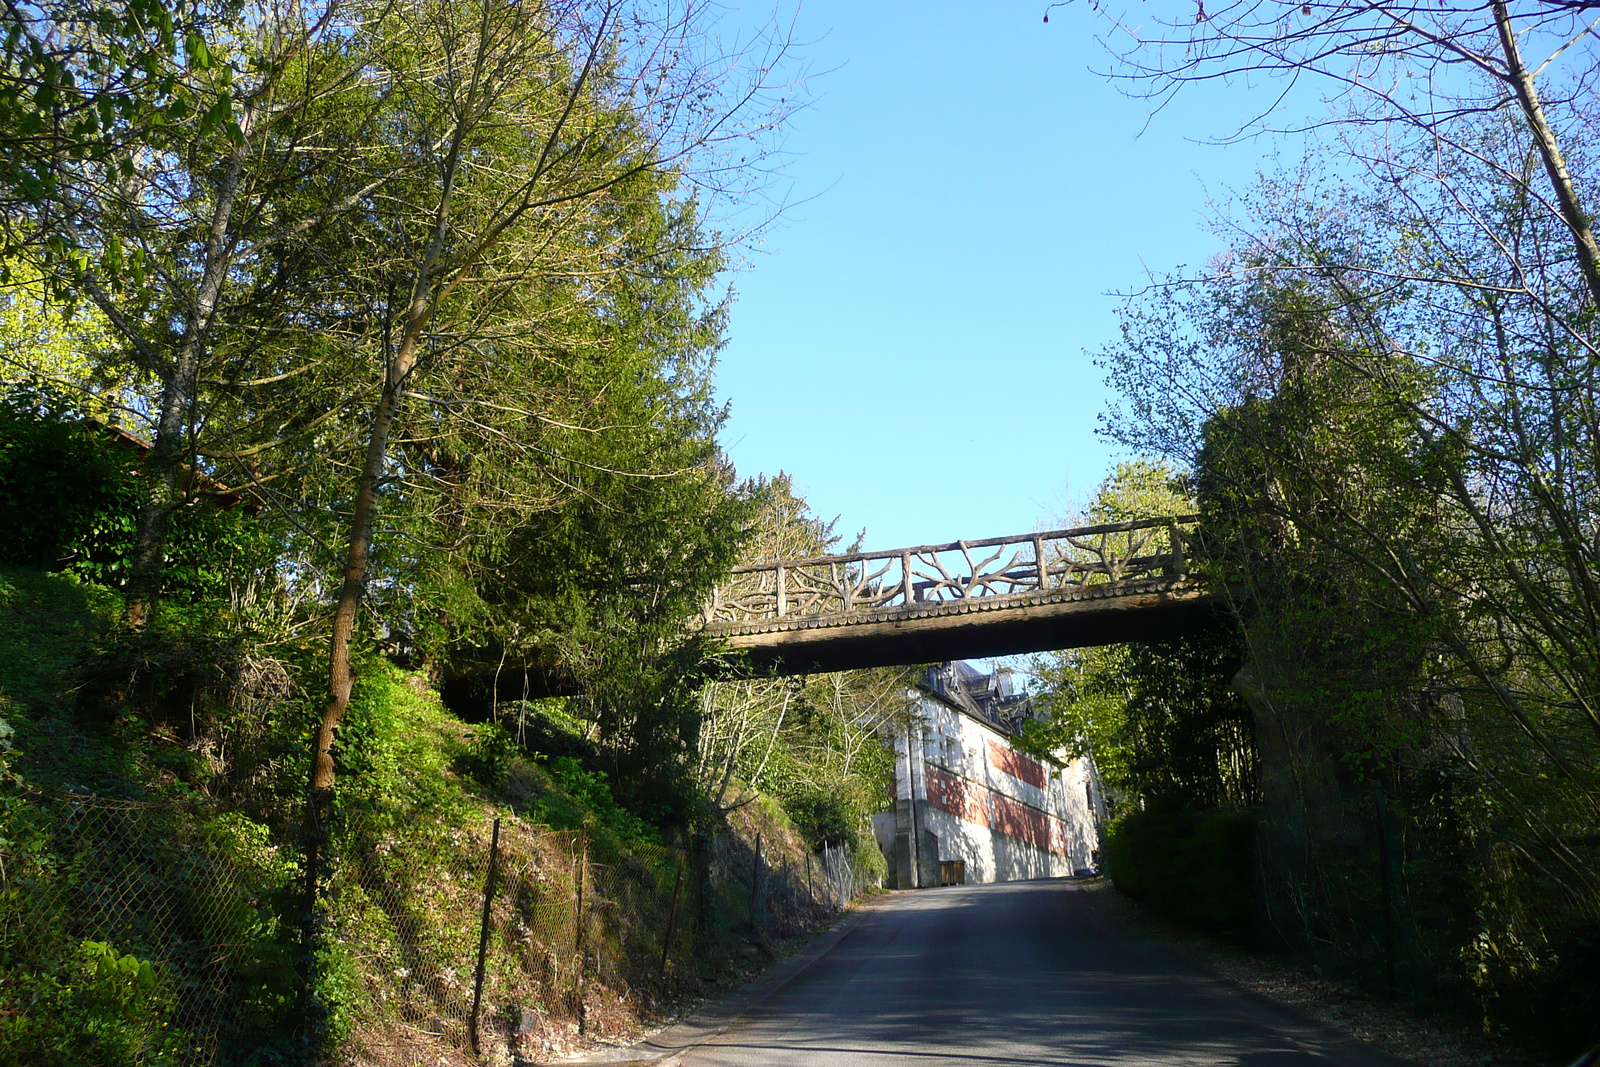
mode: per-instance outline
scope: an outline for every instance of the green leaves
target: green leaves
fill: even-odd
[[[213,65],[213,59],[204,39],[197,31],[191,30],[185,38],[184,53],[187,66],[192,70],[210,70]]]
[[[85,940],[80,946],[80,954],[94,981],[109,994],[108,999],[125,1002],[130,1001],[142,991],[155,989],[157,983],[156,971],[148,961],[139,959],[131,954],[120,955],[110,944]]]

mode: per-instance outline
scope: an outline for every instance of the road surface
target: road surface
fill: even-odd
[[[1012,1067],[1016,1065],[1183,1065],[1187,1067],[1375,1067],[1399,1064],[1208,979],[1123,926],[1099,902],[1104,891],[1064,879],[900,892],[867,908],[834,947],[722,1030],[669,1060],[684,1067],[890,1067]]]

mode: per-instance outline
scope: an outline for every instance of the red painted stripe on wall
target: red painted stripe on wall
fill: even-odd
[[[929,802],[931,806],[966,820],[985,826],[989,826],[988,807],[985,794],[989,793],[986,788],[933,767],[926,767],[926,774]]]
[[[1001,833],[1024,841],[1037,848],[1049,850],[1053,844],[1048,818],[1045,813],[1019,803],[1006,797],[997,794],[992,797],[993,809],[991,828]]]
[[[1062,855],[1067,855],[1065,824],[1059,818],[1006,797],[979,783],[974,783],[933,767],[926,767],[926,776],[929,804],[934,808],[1025,842],[1039,849]]]
[[[991,765],[1019,780],[1039,788],[1046,788],[1049,775],[1039,762],[1006,746],[989,741],[988,746]]]

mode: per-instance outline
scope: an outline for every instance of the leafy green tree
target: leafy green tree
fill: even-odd
[[[1203,275],[1160,288],[1133,304],[1107,366],[1127,402],[1111,424],[1122,441],[1192,466],[1214,579],[1234,597],[1249,656],[1237,684],[1251,704],[1271,831],[1278,913],[1298,944],[1410,974],[1449,972],[1506,1019],[1517,998],[1538,998],[1596,920],[1594,859],[1574,846],[1594,820],[1596,731],[1590,686],[1593,551],[1584,533],[1596,486],[1592,450],[1593,299],[1565,244],[1571,236],[1495,170],[1537,152],[1517,123],[1500,115],[1479,125],[1477,147],[1493,161],[1456,163],[1443,197],[1471,188],[1472,220],[1456,215],[1461,206],[1304,173],[1262,183],[1234,252]],[[1358,887],[1381,862],[1383,896]],[[1403,875],[1394,848],[1400,826],[1410,835]],[[1490,858],[1504,849],[1523,857],[1513,869]]]
[[[137,545],[125,588],[132,622],[143,622],[160,597],[169,521],[191,498],[200,440],[209,426],[201,377],[219,374],[213,343],[218,317],[244,297],[256,303],[282,290],[250,285],[264,251],[354,207],[362,187],[349,170],[353,154],[328,151],[330,132],[371,120],[375,92],[354,78],[348,5],[307,10],[297,6],[224,7],[199,13],[175,40],[172,20],[163,12],[147,27],[145,5],[130,7],[128,26],[82,27],[71,5],[43,13],[39,40],[73,40],[80,29],[89,43],[62,79],[83,81],[85,92],[66,95],[97,118],[80,132],[98,139],[91,148],[64,148],[18,224],[40,238],[13,242],[52,299],[68,308],[91,305],[115,338],[116,355],[153,384],[129,413],[145,422],[153,447],[145,462],[147,496],[137,524]],[[315,185],[315,175],[340,193],[323,196],[303,214],[293,195]],[[122,61],[139,64],[140,77],[118,82]],[[115,364],[98,370],[102,378],[119,371]],[[28,59],[29,78],[41,68]]]
[[[373,66],[399,87],[385,120],[395,137],[388,147],[411,165],[398,185],[373,203],[372,225],[360,233],[370,252],[346,280],[375,313],[347,341],[380,373],[359,378],[372,404],[339,541],[342,556],[332,615],[328,700],[314,746],[313,797],[326,794],[335,778],[331,744],[351,694],[351,645],[373,562],[378,518],[391,484],[434,499],[441,520],[473,510],[525,513],[547,508],[570,489],[557,477],[528,477],[530,470],[554,474],[577,436],[619,434],[596,400],[621,383],[588,369],[603,366],[612,337],[596,326],[616,308],[620,284],[663,219],[640,206],[671,194],[696,154],[745,133],[742,110],[759,90],[764,66],[747,94],[695,63],[692,48],[622,50],[625,8],[615,5],[552,12],[492,0],[450,1],[375,17],[362,37]],[[436,449],[438,462],[403,462],[399,446]],[[694,19],[667,32],[694,34]],[[443,58],[450,76],[431,75]]]
[[[72,214],[62,195],[83,167],[126,155],[130,143],[163,150],[174,142],[173,132],[193,110],[193,82],[214,66],[206,35],[225,10],[198,4],[132,0],[112,7],[59,0],[51,3],[8,3],[0,14],[0,193],[1,241],[6,247],[43,245],[57,256],[96,258],[103,249],[78,243],[70,228],[59,225]],[[217,107],[207,113],[208,128],[230,127],[234,118],[227,107]]]
[[[10,280],[0,288],[0,385],[17,386],[40,380],[77,394],[77,404],[114,423],[148,404],[148,381],[127,358],[105,316],[91,306],[73,308],[55,299],[41,270],[21,259],[0,270]]]
[[[1255,800],[1254,738],[1248,711],[1231,687],[1244,659],[1236,630],[1222,623],[1206,632],[1160,641],[1061,651],[1036,658],[1032,670],[1042,683],[1037,699],[1045,715],[1026,724],[1017,743],[1042,758],[1090,756],[1117,808],[1125,810],[1162,796],[1176,796],[1204,806],[1244,806]],[[1111,523],[1194,511],[1186,480],[1173,467],[1156,461],[1118,463],[1073,524]]]

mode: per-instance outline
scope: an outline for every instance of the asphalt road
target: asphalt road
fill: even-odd
[[[832,949],[714,1036],[670,1059],[687,1067],[787,1067],[793,1065],[971,1067],[1022,1065],[1235,1065],[1241,1067],[1375,1067],[1399,1064],[1213,981],[1118,923],[1095,891],[1072,881],[1050,880],[899,893],[868,908]]]

